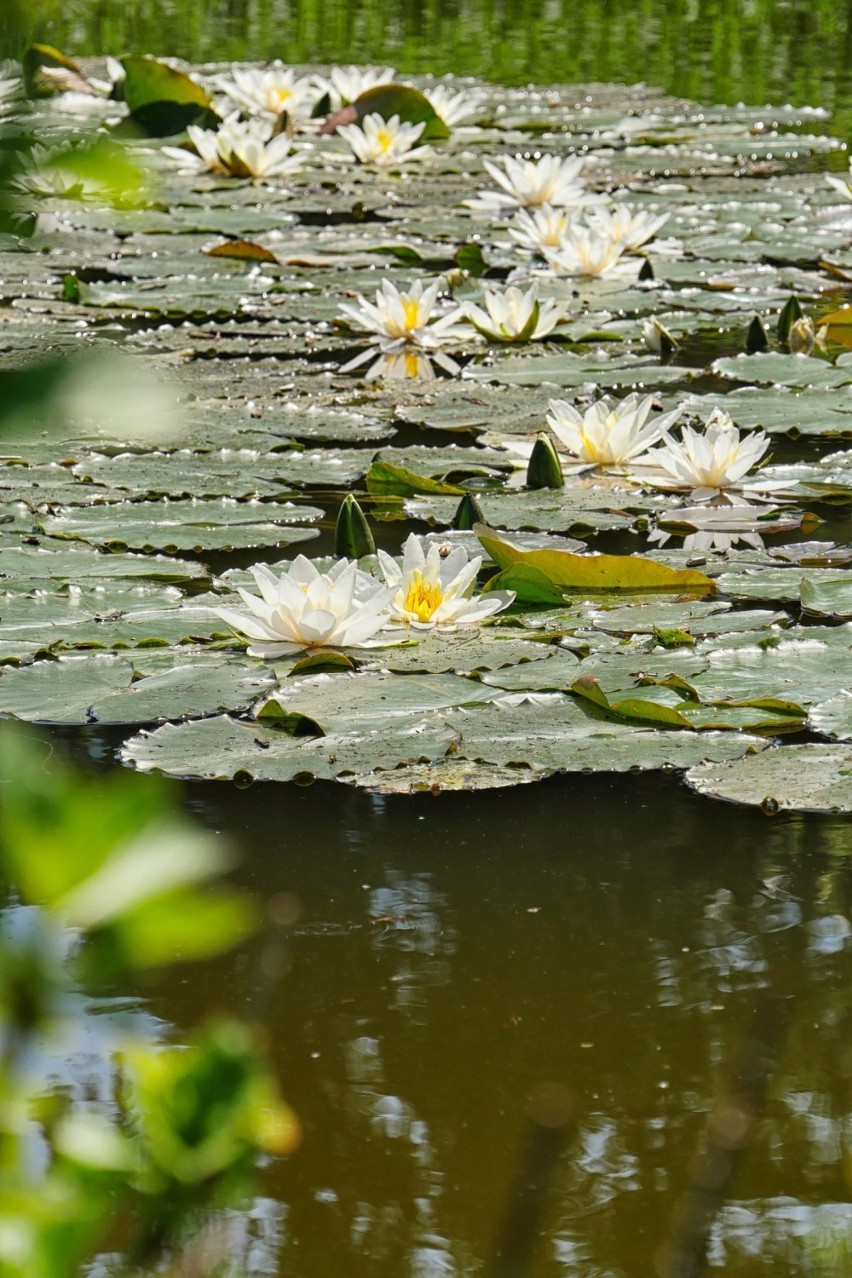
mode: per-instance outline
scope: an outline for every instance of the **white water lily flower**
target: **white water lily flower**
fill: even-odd
[[[582,414],[567,401],[550,399],[547,422],[568,452],[584,461],[601,466],[621,465],[643,459],[649,447],[660,439],[681,413],[681,408],[650,418],[654,397],[650,395],[640,400],[636,393],[632,393],[612,406],[605,400],[599,400]]]
[[[624,251],[624,244],[593,227],[574,222],[568,228],[562,243],[558,248],[543,247],[542,251],[551,270],[561,274],[594,277],[607,275],[620,264]]]
[[[627,204],[619,204],[609,208],[592,209],[587,215],[587,223],[602,235],[621,245],[624,252],[633,252],[653,237],[669,219],[669,214],[655,215],[645,211],[634,212]]]
[[[0,117],[11,112],[19,105],[23,105],[25,99],[23,81],[20,75],[13,74],[7,75],[3,74],[6,70],[6,66],[0,66]]]
[[[300,554],[280,577],[263,565],[254,566],[251,572],[261,593],[260,598],[239,587],[239,593],[249,610],[248,615],[229,608],[217,609],[218,616],[250,640],[248,655],[261,658],[272,658],[287,655],[306,647],[366,647],[389,620],[389,606],[395,591],[381,585],[346,558],[337,562],[328,573],[320,573],[310,560]]]
[[[563,245],[573,214],[546,204],[532,210],[521,209],[516,213],[512,223],[508,228],[508,233],[517,244],[524,248],[543,255],[545,248],[558,249]]]
[[[750,431],[742,437],[728,414],[716,408],[709,417],[702,433],[683,426],[681,443],[670,438],[658,449],[653,450],[648,459],[661,468],[680,487],[692,489],[692,499],[699,501],[715,496],[719,492],[736,486],[762,457],[770,446],[769,436],[763,431]]]
[[[230,77],[218,80],[218,86],[246,115],[274,119],[286,112],[290,120],[295,122],[309,116],[319,95],[314,81],[308,77],[297,77],[291,67],[286,67],[278,60],[266,68],[231,69]]]
[[[827,182],[846,200],[852,201],[852,160],[850,160],[850,172],[849,177],[843,177],[833,174],[826,174],[825,177]]]
[[[473,94],[461,91],[452,91],[443,83],[424,88],[422,91],[439,117],[448,128],[456,128],[479,109],[479,98]]]
[[[380,85],[384,85],[396,82],[396,70],[390,67],[374,68],[351,65],[332,67],[327,76],[316,76],[316,82],[321,94],[328,93],[332,109],[336,109],[354,102],[365,92]]]
[[[258,180],[275,177],[291,177],[301,170],[302,158],[298,153],[294,153],[290,139],[284,134],[272,135],[272,124],[259,120],[239,121],[235,115],[228,118],[218,130],[206,130],[192,124],[187,127],[187,136],[195,149],[196,155],[182,148],[164,146],[161,151],[171,159],[179,161],[182,172],[199,173],[207,171],[225,176]]]
[[[418,629],[452,629],[460,625],[474,625],[508,606],[516,595],[511,591],[494,591],[484,596],[472,597],[475,580],[482,563],[482,556],[477,556],[469,560],[465,548],[457,547],[442,557],[440,545],[433,543],[426,552],[420,539],[412,533],[404,544],[402,565],[381,549],[377,553],[386,584],[392,589],[391,612],[391,626]]]
[[[355,158],[362,164],[386,167],[424,158],[433,151],[430,146],[413,146],[425,128],[425,121],[418,124],[403,123],[397,114],[386,121],[378,113],[370,113],[364,117],[361,124],[338,125],[337,132],[349,145]]]
[[[444,315],[433,319],[441,284],[440,279],[425,287],[422,281],[416,281],[407,292],[402,292],[387,279],[383,279],[375,295],[375,302],[371,303],[358,293],[358,306],[346,303],[341,304],[340,310],[360,329],[370,334],[383,353],[402,351],[407,345],[433,351],[442,345],[465,336],[465,331],[457,322],[463,318],[463,309],[456,307]]]
[[[526,208],[544,205],[577,208],[600,201],[602,197],[588,192],[579,176],[585,160],[580,157],[561,158],[551,155],[543,155],[537,161],[508,156],[503,158],[503,170],[493,161],[483,160],[484,167],[501,189],[497,191],[480,191],[474,199],[463,201],[465,205],[476,212],[498,214],[514,208]]]
[[[670,354],[677,346],[677,341],[669,331],[657,318],[652,316],[648,319],[644,320],[642,326],[642,332],[646,347],[652,354]]]
[[[550,300],[540,303],[538,299],[538,288],[535,283],[527,292],[513,286],[501,291],[491,288],[485,290],[484,299],[486,310],[469,302],[464,308],[465,317],[488,339],[499,342],[517,342],[539,340],[550,334],[567,313],[569,304]]]

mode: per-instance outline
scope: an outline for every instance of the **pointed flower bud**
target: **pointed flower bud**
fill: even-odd
[[[789,340],[790,331],[794,323],[804,318],[804,314],[798,297],[792,293],[785,303],[779,315],[777,326],[778,337],[781,342],[785,342]]]
[[[769,338],[760,315],[755,315],[749,326],[746,337],[745,350],[749,355],[768,350],[770,345]]]
[[[549,488],[559,488],[564,486],[564,478],[561,465],[550,436],[542,431],[537,436],[528,464],[526,483],[528,488],[536,489]]]
[[[472,493],[468,492],[461,499],[454,515],[451,526],[455,531],[471,531],[476,523],[487,523],[485,516],[477,499]]]
[[[374,553],[376,549],[374,539],[362,509],[351,493],[346,495],[340,508],[335,529],[335,555],[343,558],[358,559]]]

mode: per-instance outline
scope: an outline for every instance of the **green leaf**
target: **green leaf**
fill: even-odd
[[[668,727],[693,729],[693,725],[674,708],[659,704],[640,698],[630,697],[612,701],[602,689],[597,679],[592,674],[586,674],[577,679],[571,686],[571,691],[576,695],[594,704],[607,714],[624,720],[646,722]]]
[[[457,485],[449,484],[416,473],[404,467],[393,465],[378,458],[371,463],[366,478],[366,486],[371,495],[385,497],[391,496],[409,497],[419,494],[464,496],[465,490]]]
[[[167,101],[184,104],[193,104],[198,107],[212,109],[212,99],[205,89],[186,73],[162,61],[148,55],[129,55],[120,60],[125,71],[124,95],[129,111],[133,112],[150,103]]]
[[[819,745],[807,744],[775,747],[760,754],[726,762],[698,764],[686,773],[686,783],[699,793],[728,801],[762,808],[769,815],[782,811],[852,813],[852,745]]]
[[[258,243],[243,239],[232,239],[203,250],[208,256],[254,262],[260,261],[274,264],[278,264],[279,260],[273,252]]]
[[[478,525],[474,530],[487,553],[500,568],[507,568],[519,563],[529,565],[544,573],[555,586],[578,590],[673,590],[704,594],[713,593],[716,587],[711,579],[699,571],[688,569],[678,570],[637,556],[579,555],[560,550],[523,550],[490,528]]]
[[[25,89],[28,96],[37,98],[50,97],[69,91],[93,93],[93,89],[78,64],[52,45],[34,43],[27,48],[22,59]]]
[[[489,579],[483,588],[483,594],[495,590],[511,590],[515,592],[517,601],[536,604],[562,604],[565,598],[564,591],[558,587],[546,573],[531,564],[522,562],[510,566]]]
[[[394,83],[379,85],[367,90],[358,97],[353,104],[361,121],[369,113],[376,113],[387,120],[396,114],[402,122],[417,124],[424,121],[425,127],[420,137],[421,142],[446,140],[450,135],[450,130],[438,115],[425,95],[413,87]]]
[[[457,268],[464,271],[471,277],[480,278],[488,268],[488,263],[485,258],[481,245],[475,242],[468,242],[459,246],[454,255],[454,261]]]
[[[188,125],[193,125],[207,129],[216,129],[221,123],[221,119],[212,109],[198,106],[191,102],[177,102],[169,100],[148,102],[138,107],[117,124],[113,130],[114,136],[122,138],[165,138],[184,133]]]

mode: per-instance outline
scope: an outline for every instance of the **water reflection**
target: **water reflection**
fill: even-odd
[[[788,1016],[766,1114],[739,1170],[714,1235],[714,1267],[796,1276],[806,1263],[800,1215],[775,1209],[781,1199],[799,1209],[840,1202],[847,1193],[842,1152],[851,1125],[852,1035],[849,826],[841,820],[766,817],[704,802],[662,778],[626,777],[617,784],[591,777],[557,780],[523,794],[375,800],[352,791],[331,803],[326,789],[205,792],[209,822],[242,831],[249,857],[243,877],[265,896],[294,892],[304,911],[291,936],[292,969],[271,996],[267,1017],[285,1091],[305,1125],[305,1145],[292,1159],[271,1169],[270,1193],[288,1209],[278,1272],[417,1275],[478,1273],[489,1253],[522,1147],[524,1099],[538,1083],[551,1080],[571,1088],[580,1102],[579,1135],[559,1166],[538,1268],[543,1275],[628,1275],[651,1270],[707,1121],[744,1037],[758,995],[781,996]],[[200,996],[217,1003],[227,987],[238,1010],[255,977],[246,955]],[[199,1013],[198,997],[172,989],[161,1005],[183,1024]]]

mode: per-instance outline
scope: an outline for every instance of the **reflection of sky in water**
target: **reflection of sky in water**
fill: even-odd
[[[242,1211],[228,1210],[217,1215],[197,1238],[191,1254],[192,1258],[181,1272],[206,1275],[215,1273],[218,1278],[252,1278],[280,1274],[279,1262],[285,1235],[286,1207],[272,1198],[258,1197]],[[86,1278],[123,1278],[127,1271],[120,1254],[100,1255],[86,1270]]]
[[[765,1114],[732,1188],[725,1227],[726,1269],[737,1278],[798,1278],[805,1272],[801,1239],[790,1239],[795,1214],[775,1214],[770,1232],[761,1203],[837,1203],[848,1190],[838,1152],[849,1146],[852,1061],[849,924],[852,883],[848,822],[769,819],[697,800],[648,777],[605,782],[586,777],[549,783],[534,794],[408,801],[344,794],[337,812],[319,790],[231,797],[259,841],[284,810],[293,827],[286,858],[257,852],[252,883],[266,897],[288,891],[304,901],[307,922],[293,929],[293,973],[282,981],[274,1024],[285,1092],[305,1124],[300,1152],[273,1171],[269,1190],[290,1208],[279,1262],[281,1277],[418,1278],[481,1275],[522,1152],[525,1097],[543,1079],[563,1083],[579,1097],[579,1130],[557,1167],[535,1272],[575,1278],[628,1278],[651,1272],[705,1127],[754,1015],[758,991],[781,993],[791,1014]],[[746,1258],[731,1224],[769,1238],[764,1255]],[[196,1011],[188,996],[178,1024]]]
[[[852,1202],[807,1204],[792,1198],[778,1197],[769,1199],[727,1204],[719,1214],[711,1231],[708,1251],[709,1265],[720,1267],[740,1265],[749,1260],[765,1261],[770,1257],[783,1258],[802,1265],[801,1273],[841,1273],[839,1269],[820,1270],[807,1263],[809,1256],[815,1258],[821,1250],[829,1251],[833,1244],[838,1243],[841,1256],[845,1245],[847,1259],[852,1259]]]
[[[32,1089],[57,1088],[71,1103],[73,1109],[92,1109],[111,1115],[116,1113],[113,1053],[124,1035],[129,1034],[148,1041],[157,1041],[162,1037],[164,1024],[131,999],[91,998],[79,990],[56,988],[53,999],[50,1031],[28,1038],[28,1050],[18,1064]],[[15,906],[0,912],[0,932],[4,939],[18,945],[23,944],[39,930],[41,911],[36,907]],[[62,963],[72,956],[77,934],[67,931],[55,933],[57,962]]]
[[[371,943],[376,950],[398,952],[400,961],[390,979],[394,985],[393,1002],[398,1007],[423,1004],[423,987],[445,984],[449,979],[451,970],[448,959],[456,950],[457,940],[455,929],[446,922],[447,902],[445,897],[435,891],[429,875],[407,875],[388,867],[386,884],[372,889],[369,894],[369,911],[371,918]]]

